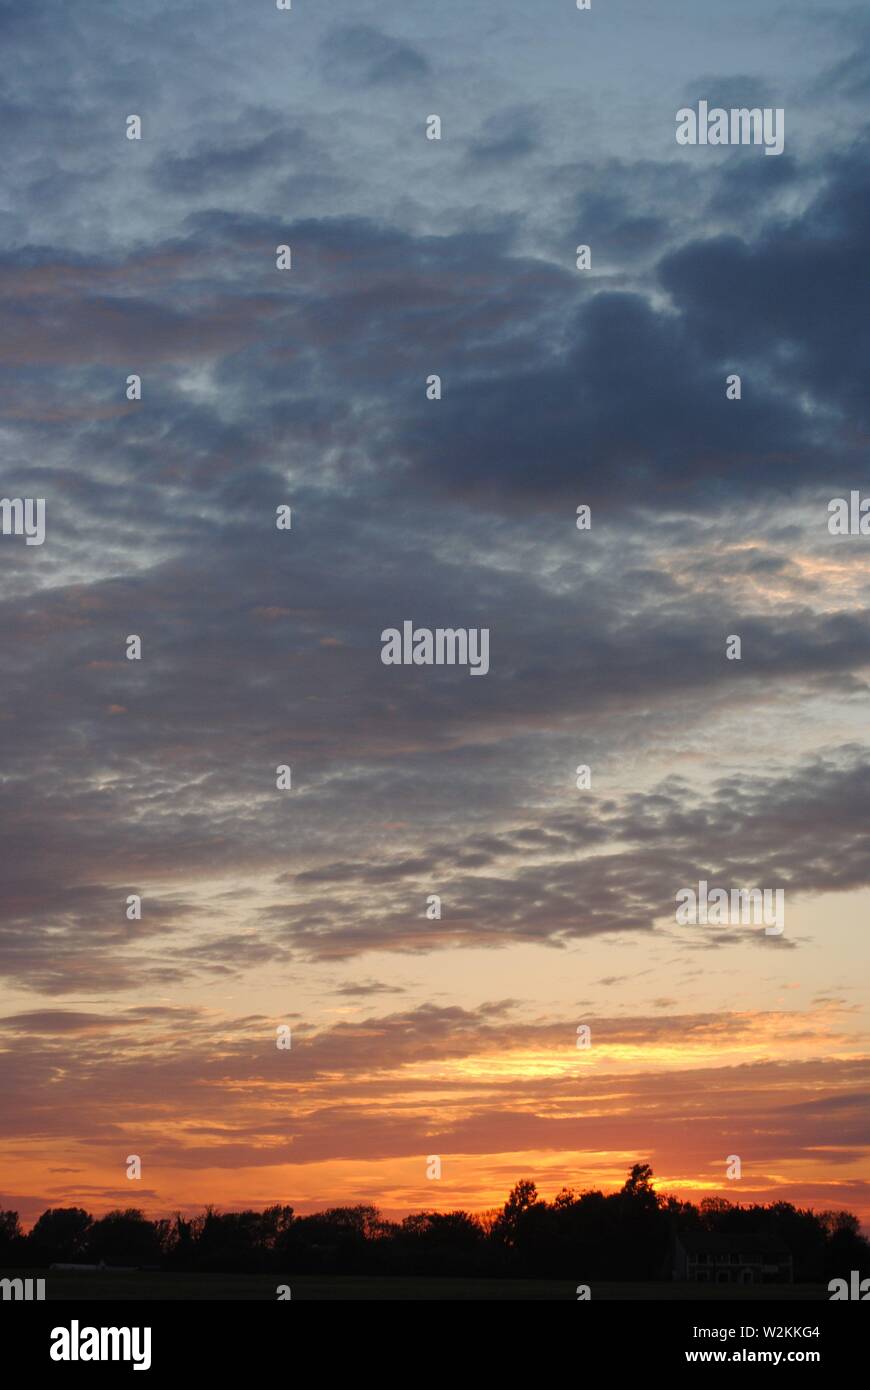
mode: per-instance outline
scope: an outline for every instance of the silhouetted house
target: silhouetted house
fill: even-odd
[[[726,1284],[793,1283],[793,1263],[791,1254],[778,1238],[761,1235],[723,1235],[692,1232],[675,1236],[672,1265],[672,1278],[677,1281]]]

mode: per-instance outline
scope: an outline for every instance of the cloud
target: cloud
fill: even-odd
[[[135,1132],[166,1169],[150,1189],[162,1211],[213,1161],[234,1191],[267,1197],[321,1164],[350,1163],[346,1187],[420,1204],[411,1169],[433,1140],[468,1152],[467,1191],[500,1192],[533,1144],[554,1184],[571,1168],[609,1182],[641,1148],[681,1181],[707,1177],[736,1132],[753,1135],[756,1191],[863,1191],[849,1168],[863,1140],[854,1029],[767,1009],[739,1019],[706,1008],[748,936],[737,929],[676,929],[673,894],[698,878],[787,888],[786,937],[754,937],[752,988],[775,999],[784,967],[836,1000],[852,947],[811,898],[867,889],[867,761],[860,743],[869,649],[865,539],[828,536],[826,502],[866,476],[867,190],[858,89],[867,37],[855,17],[793,17],[793,69],[775,83],[758,17],[704,19],[722,63],[693,81],[679,6],[657,8],[654,45],[629,88],[608,49],[587,69],[583,94],[559,25],[527,38],[528,6],[446,11],[428,39],[398,6],[378,27],[312,11],[302,26],[268,10],[164,4],[153,14],[84,0],[55,14],[0,2],[8,72],[2,94],[8,197],[0,216],[0,402],[4,415],[4,495],[47,498],[46,546],[2,536],[0,957],[15,1139],[42,1173],[70,1134],[85,1193],[117,1194],[117,1158]],[[775,160],[751,150],[679,152],[671,119],[685,98],[787,105],[788,151]],[[488,626],[493,663],[485,681],[448,669],[384,668],[379,633],[407,617],[419,625]],[[613,1008],[598,1024],[611,1078],[560,1071],[574,1041],[572,960],[582,951]],[[490,992],[482,955],[518,975],[525,1002],[467,1007]],[[274,1049],[273,993],[288,987],[295,1035],[290,1071]],[[432,951],[432,1002],[404,980],[403,955]],[[451,114],[440,147],[427,149],[422,120],[434,108]],[[378,950],[362,979],[333,967]],[[127,111],[143,114],[142,144],[123,138]],[[277,792],[275,767],[293,764],[293,793]],[[293,272],[276,270],[276,245],[293,245]],[[743,661],[724,660],[725,637],[742,635]],[[594,768],[591,794],[573,785],[580,761]],[[592,272],[575,270],[576,244],[592,245]],[[725,401],[726,372],[742,376],[742,400]],[[444,894],[440,922],[422,915],[431,891]],[[124,659],[127,634],[142,635],[143,661]],[[276,506],[293,506],[292,532],[276,531]],[[130,892],[143,896],[141,923],[123,916]],[[142,402],[126,401],[126,376],[142,375]],[[593,506],[593,530],[575,530],[578,504]],[[817,979],[810,948],[835,942]],[[642,969],[626,971],[618,950],[642,951]],[[821,1152],[843,1114],[843,1148]],[[431,373],[442,376],[442,400],[425,398]],[[553,1000],[534,1018],[536,988]]]
[[[365,87],[389,86],[419,80],[430,73],[430,62],[419,50],[406,41],[394,37],[373,26],[365,24],[352,24],[335,27],[325,36],[320,45],[320,61],[324,75],[332,82],[344,85],[350,83]]]
[[[311,956],[336,960],[374,949],[413,952],[468,946],[503,948],[510,940],[558,945],[602,933],[651,930],[656,920],[686,943],[709,951],[751,937],[766,946],[794,949],[789,933],[775,942],[758,928],[673,928],[676,894],[680,889],[706,879],[711,886],[783,888],[787,906],[806,894],[852,891],[869,886],[866,849],[870,811],[870,770],[857,749],[844,749],[841,757],[822,760],[777,780],[742,776],[720,780],[707,798],[699,798],[677,777],[603,808],[588,796],[576,811],[554,813],[549,819],[546,846],[530,853],[526,826],[508,829],[485,865],[468,868],[460,844],[441,843],[412,863],[397,861],[394,874],[364,865],[328,864],[295,875],[292,906],[273,905],[262,914],[262,930],[277,930]],[[441,921],[423,920],[426,895],[436,890],[444,901]]]
[[[370,996],[386,994],[399,994],[407,992],[403,987],[373,980],[366,982],[347,983],[336,988],[333,992],[341,997],[354,998],[366,998]]]
[[[488,1166],[494,1153],[516,1171],[530,1151],[560,1153],[579,1169],[593,1153],[648,1154],[659,1173],[721,1169],[726,1152],[742,1152],[755,1185],[767,1180],[776,1198],[786,1199],[801,1185],[791,1169],[797,1157],[810,1165],[836,1129],[836,1160],[848,1183],[850,1167],[867,1152],[866,1067],[859,1059],[838,1059],[828,1054],[838,1039],[836,1013],[663,1015],[594,1020],[595,1050],[607,1073],[589,1071],[587,1055],[576,1052],[573,1020],[519,1021],[508,1004],[497,1001],[477,1011],[429,1006],[296,1035],[292,1053],[276,1053],[266,1020],[192,1019],[180,1050],[159,1019],[137,1019],[126,1036],[80,1038],[39,1018],[8,1054],[18,1118],[8,1135],[19,1147],[38,1114],[42,1134],[62,1137],[73,1168],[82,1160],[94,1175],[108,1170],[134,1134],[151,1183],[148,1207],[160,1211],[184,1172],[198,1174],[200,1207],[221,1170],[264,1171],[265,1191],[290,1193],[309,1167],[316,1164],[403,1162],[432,1151]],[[91,1179],[81,1189],[71,1180],[55,1189],[57,1200],[113,1204],[117,1187]],[[524,1060],[531,1054],[551,1064],[530,1093]],[[744,1048],[768,1044],[772,1059],[742,1062]],[[684,1049],[679,1069],[662,1065],[677,1044]],[[799,1055],[810,1041],[819,1055],[809,1062]],[[582,1065],[582,1100],[576,1089]]]
[[[508,108],[487,117],[477,138],[470,142],[468,149],[468,158],[475,165],[496,165],[509,164],[532,153],[539,147],[538,121],[535,109],[521,106]]]

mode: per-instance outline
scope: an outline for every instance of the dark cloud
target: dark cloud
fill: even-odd
[[[212,195],[216,189],[229,184],[236,186],[262,170],[267,170],[274,176],[276,165],[280,163],[282,151],[289,143],[295,155],[300,149],[305,151],[308,140],[307,133],[300,127],[286,129],[277,128],[256,139],[228,145],[205,144],[185,155],[170,155],[156,165],[153,174],[154,182],[161,190],[189,194],[208,190]]]
[[[536,110],[525,107],[514,107],[498,112],[487,118],[478,137],[469,144],[468,157],[475,165],[492,165],[509,164],[534,152],[540,145]]]
[[[436,409],[414,411],[403,434],[409,459],[433,486],[496,508],[520,497],[538,508],[581,500],[619,510],[634,506],[663,510],[716,508],[725,498],[772,496],[827,480],[831,488],[843,488],[861,466],[859,438],[866,427],[861,365],[867,358],[868,309],[861,271],[870,189],[858,154],[838,159],[819,194],[799,217],[773,220],[749,243],[736,235],[693,241],[663,257],[657,275],[672,304],[658,309],[641,293],[595,292],[571,312],[569,295],[560,335],[526,340],[523,362],[513,358],[486,374],[444,361],[445,392]],[[631,249],[631,221],[601,198],[588,208],[590,228],[601,226]],[[640,245],[656,239],[660,225],[649,217],[635,224]],[[726,375],[739,373],[744,389],[740,403],[725,399]]]
[[[365,998],[371,996],[387,994],[399,994],[407,992],[403,987],[375,981],[349,983],[336,988],[333,992],[341,997],[356,998]]]
[[[870,888],[870,770],[856,749],[845,749],[840,757],[815,762],[796,774],[772,781],[754,777],[720,779],[708,799],[700,799],[679,779],[668,780],[649,794],[631,794],[621,806],[603,810],[589,793],[577,812],[555,814],[548,822],[552,841],[533,858],[523,831],[506,831],[499,849],[499,874],[466,871],[461,845],[441,844],[411,863],[397,860],[394,873],[373,871],[366,865],[329,864],[296,875],[294,886],[304,894],[288,910],[276,905],[265,914],[263,930],[276,925],[312,957],[343,958],[376,948],[418,953],[456,945],[502,947],[509,939],[563,946],[574,940],[599,933],[649,930],[656,919],[687,945],[710,950],[740,943],[749,936],[761,946],[795,949],[788,931],[788,911],[802,895]],[[775,938],[754,927],[674,927],[675,895],[705,879],[711,887],[784,889],[787,935]],[[426,896],[434,891],[443,898],[441,920],[426,920]],[[334,901],[323,889],[340,890]]]
[[[320,60],[324,74],[330,81],[341,84],[354,83],[364,87],[387,86],[417,80],[427,75],[431,69],[428,59],[410,43],[387,34],[374,26],[363,24],[338,26],[327,34],[320,45]]]

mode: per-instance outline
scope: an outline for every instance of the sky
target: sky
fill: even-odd
[[[863,5],[619,0],[464,3],[230,0],[0,0],[0,116],[5,134],[0,216],[0,417],[3,497],[46,499],[45,544],[0,535],[0,1202],[29,1223],[47,1206],[140,1207],[152,1216],[217,1207],[375,1203],[384,1213],[496,1207],[524,1176],[549,1199],[562,1187],[615,1189],[635,1161],[650,1161],[662,1193],[852,1209],[870,1224],[867,975],[870,791],[867,745],[870,536],[830,534],[829,500],[868,493],[869,14]],[[677,145],[674,113],[702,101],[783,109],[785,149]],[[490,630],[490,670],[383,664],[381,633],[403,624]],[[785,891],[785,929],[676,922],[675,895],[698,883]],[[727,375],[740,375],[741,400],[726,399]]]

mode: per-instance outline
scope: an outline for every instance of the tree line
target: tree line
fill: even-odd
[[[644,1281],[669,1278],[673,1238],[681,1233],[763,1236],[791,1251],[796,1281],[824,1282],[855,1269],[870,1271],[870,1244],[861,1234],[857,1217],[846,1211],[811,1211],[786,1202],[744,1206],[719,1198],[704,1198],[699,1205],[656,1193],[649,1164],[634,1164],[621,1190],[614,1192],[561,1190],[551,1203],[540,1198],[533,1180],[518,1181],[501,1209],[486,1213],[420,1211],[399,1221],[388,1220],[372,1205],[335,1207],[314,1214],[296,1215],[292,1206],[275,1205],[262,1211],[221,1212],[209,1206],[201,1215],[150,1220],[136,1208],[113,1211],[97,1219],[78,1207],[50,1208],[43,1213],[25,1234],[14,1211],[0,1211],[0,1264],[8,1268],[44,1268],[53,1263],[102,1263],[182,1271],[546,1277]]]

